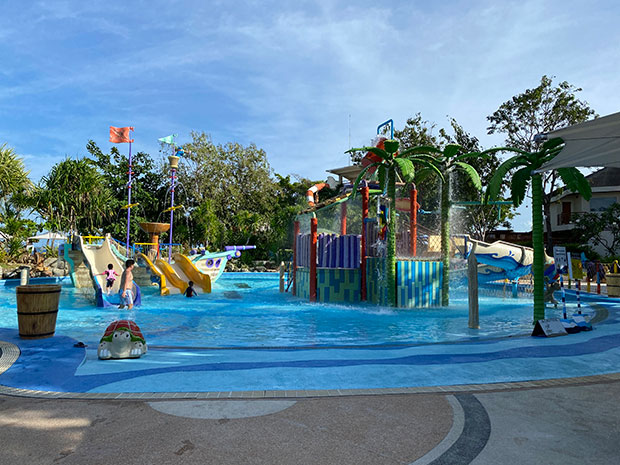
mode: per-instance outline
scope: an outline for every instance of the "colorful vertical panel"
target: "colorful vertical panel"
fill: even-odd
[[[338,302],[342,303],[351,302],[360,302],[360,286],[361,278],[359,269],[347,269],[317,268],[317,300],[320,302]]]
[[[442,263],[438,261],[408,261],[397,261],[397,304],[400,307],[411,308],[441,306]]]
[[[309,299],[310,295],[310,273],[309,268],[304,268],[298,267],[296,271],[296,281],[295,285],[296,291],[296,296],[306,299]]]
[[[385,274],[385,259],[376,257],[367,257],[367,301],[383,306],[388,304],[386,279]]]

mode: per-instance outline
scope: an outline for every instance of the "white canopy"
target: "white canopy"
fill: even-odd
[[[547,134],[547,139],[560,137],[564,140],[565,145],[558,155],[541,167],[538,172],[567,167],[620,167],[620,112],[554,131]]]
[[[28,238],[29,241],[63,241],[66,239],[66,235],[58,233],[48,232],[37,235],[38,236],[33,236]]]

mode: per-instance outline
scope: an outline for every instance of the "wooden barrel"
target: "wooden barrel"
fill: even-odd
[[[61,289],[61,285],[55,284],[48,284],[44,285],[34,285],[18,286],[16,289],[17,309],[19,332],[20,337],[24,338],[35,339],[50,337],[54,335]]]
[[[607,286],[607,295],[610,297],[620,297],[620,273],[607,273],[605,277]]]

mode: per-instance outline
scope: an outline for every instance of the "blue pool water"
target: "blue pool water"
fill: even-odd
[[[400,309],[384,308],[368,304],[354,305],[312,304],[306,301],[278,291],[278,276],[273,273],[226,273],[214,284],[212,293],[189,299],[179,295],[162,297],[151,290],[144,290],[143,304],[132,311],[95,307],[91,297],[82,290],[71,287],[68,279],[62,290],[56,334],[71,337],[95,347],[108,324],[116,319],[132,319],[139,325],[150,346],[200,347],[314,347],[388,345],[445,342],[531,333],[532,309],[531,300],[480,296],[480,330],[469,330],[466,292],[452,292],[450,308],[414,309]],[[0,289],[0,328],[17,328],[15,289],[5,286]],[[559,311],[547,310],[548,316],[560,316]]]

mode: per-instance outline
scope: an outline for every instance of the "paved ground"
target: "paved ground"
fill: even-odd
[[[587,385],[480,393],[394,395],[293,399],[259,400],[123,401],[42,399],[0,396],[0,463],[13,465],[62,464],[231,464],[476,464],[617,464],[620,448],[620,381]]]

